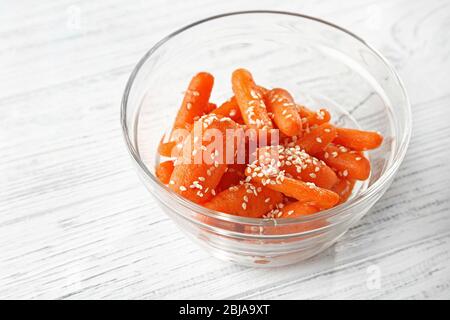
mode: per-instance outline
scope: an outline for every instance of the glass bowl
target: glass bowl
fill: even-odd
[[[239,264],[253,266],[278,266],[292,264],[317,254],[333,244],[372,207],[388,188],[406,153],[411,131],[411,110],[405,90],[396,72],[382,56],[356,35],[329,22],[296,13],[268,11],[248,11],[224,14],[201,20],[176,31],[160,41],[147,52],[134,69],[126,86],[121,107],[121,121],[126,143],[140,178],[162,208],[187,235],[216,257]],[[244,218],[209,210],[184,199],[159,182],[154,173],[154,167],[158,162],[157,147],[162,135],[170,130],[188,83],[192,76],[201,70],[214,74],[215,80],[211,101],[220,103],[231,97],[231,72],[242,67],[251,71],[257,83],[266,87],[283,87],[291,93],[297,102],[312,108],[326,107],[331,111],[334,123],[343,126],[379,131],[385,138],[381,147],[368,153],[372,168],[371,178],[357,186],[348,201],[331,209],[301,218],[269,219]]]

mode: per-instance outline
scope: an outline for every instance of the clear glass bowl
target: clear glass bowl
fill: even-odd
[[[411,131],[411,113],[408,99],[401,81],[392,67],[381,55],[357,36],[342,28],[319,19],[288,12],[260,11],[249,11],[224,14],[199,21],[174,32],[157,43],[139,62],[130,77],[123,96],[121,118],[126,143],[140,177],[161,207],[185,233],[215,256],[228,261],[251,266],[279,266],[294,263],[310,257],[329,247],[366,213],[384,193],[389,186],[406,153]],[[308,217],[276,220],[243,218],[209,210],[184,199],[159,182],[154,173],[155,164],[159,161],[156,150],[162,134],[169,131],[190,78],[199,71],[208,71],[215,76],[215,84],[211,100],[219,104],[231,96],[231,72],[240,66],[252,72],[257,83],[267,87],[283,87],[292,93],[296,101],[312,108],[324,107],[330,109],[335,123],[348,127],[358,127],[381,132],[385,139],[381,147],[369,153],[372,170],[370,179],[358,185],[350,199],[344,204]]]

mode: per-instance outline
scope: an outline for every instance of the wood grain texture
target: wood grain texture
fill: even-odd
[[[450,127],[448,123],[450,107],[450,2],[445,0],[415,1],[346,1],[338,5],[335,1],[300,1],[293,3],[274,1],[231,1],[219,2],[210,0],[182,1],[47,1],[12,1],[0,3],[0,179],[0,298],[84,299],[89,298],[165,299],[170,298],[280,298],[284,299],[339,298],[359,299],[364,298],[450,298],[450,170],[449,161]],[[246,268],[214,260],[185,238],[156,205],[135,174],[123,142],[119,121],[119,104],[126,80],[137,60],[161,37],[183,25],[216,13],[256,8],[294,11],[321,17],[354,31],[378,48],[396,67],[405,83],[412,102],[414,125],[412,141],[406,158],[392,186],[374,208],[334,246],[322,254],[298,265],[270,270]],[[380,285],[371,286],[370,281],[373,269],[380,273]]]

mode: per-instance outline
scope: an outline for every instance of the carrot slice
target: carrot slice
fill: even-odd
[[[205,72],[200,72],[192,78],[184,97],[183,101],[175,120],[173,127],[176,128],[185,128],[186,124],[193,124],[196,118],[202,116],[208,104],[214,81],[214,77],[210,74]]]
[[[313,129],[308,133],[306,133],[303,137],[298,139],[296,143],[298,145],[309,154],[315,154],[321,151],[330,143],[335,139],[337,134],[335,127],[328,123],[324,123]]]
[[[161,182],[165,184],[168,184],[170,180],[171,175],[173,171],[174,167],[173,161],[169,160],[160,163],[157,165],[155,171],[156,175]]]
[[[334,141],[336,143],[357,151],[362,151],[367,150],[374,149],[380,146],[383,140],[382,135],[377,132],[371,131],[366,131],[354,129],[344,128],[336,128],[337,132],[337,136]]]
[[[223,191],[218,194],[208,202],[203,205],[206,207],[218,211],[240,216],[257,218],[262,216],[274,208],[275,204],[281,202],[283,197],[281,193],[262,186],[255,185],[251,183],[244,183],[241,185],[231,187]]]
[[[232,87],[244,121],[249,127],[259,129],[273,129],[273,124],[267,112],[265,104],[263,100],[263,96],[259,87],[255,83],[250,72],[244,69],[236,69],[232,75]]]
[[[365,180],[369,177],[370,173],[370,164],[369,160],[360,153],[351,150],[343,146],[329,144],[325,149],[316,155],[320,159],[324,161],[327,165],[336,170],[337,170],[338,176],[349,179]]]
[[[322,161],[316,158],[311,156],[303,151],[298,147],[292,147],[284,148],[280,146],[271,146],[273,147],[259,148],[257,151],[257,160],[249,167],[254,167],[253,170],[257,172],[269,172],[273,169],[273,175],[277,175],[280,171],[284,171],[286,176],[292,178],[301,180],[305,182],[311,182],[322,188],[330,189],[333,185],[337,183],[338,179],[334,171]]]
[[[349,198],[352,193],[355,184],[355,180],[349,179],[340,179],[338,183],[334,185],[332,189],[331,190],[337,193],[340,197],[339,205],[340,204],[344,202]]]
[[[206,202],[214,195],[215,190],[227,168],[227,165],[224,160],[225,155],[226,137],[226,129],[237,129],[237,124],[228,118],[211,114],[203,116],[194,124],[194,128],[184,142],[182,152],[178,157],[174,165],[174,169],[169,182],[169,187],[173,190],[189,200],[198,203]],[[214,137],[221,140],[221,144],[216,149],[216,145],[206,140],[205,135],[209,132],[217,132],[221,135]],[[197,132],[202,132],[203,136],[199,137]],[[211,146],[216,150],[207,150]]]
[[[283,89],[276,88],[269,91],[265,96],[264,100],[266,104],[268,112],[273,114],[273,119],[275,123],[278,127],[280,131],[284,134],[288,136],[292,136],[300,134],[302,129],[302,124],[301,119],[296,106],[292,97],[287,91]]]
[[[252,179],[273,190],[281,192],[288,197],[292,197],[300,201],[310,203],[310,204],[320,208],[329,208],[334,206],[339,200],[339,196],[335,193],[326,189],[318,187],[313,183],[305,182],[280,175],[276,177],[258,177],[258,175],[253,175],[254,171],[249,167],[246,171],[246,175],[252,177]]]
[[[303,122],[307,123],[309,126],[320,125],[324,123],[329,122],[331,118],[331,115],[327,109],[319,109],[319,110],[315,112],[311,110],[304,106],[298,105],[297,105],[299,112]]]
[[[234,96],[229,100],[225,102],[216,109],[211,112],[212,113],[219,115],[225,116],[230,118],[234,121],[238,123],[242,123],[243,122],[240,110],[235,98]]]

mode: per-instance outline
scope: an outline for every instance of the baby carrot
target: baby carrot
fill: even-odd
[[[300,201],[296,201],[291,203],[284,206],[280,209],[278,214],[276,214],[276,218],[295,218],[297,217],[309,215],[317,212],[320,211],[318,208],[306,203],[304,203]]]
[[[384,138],[378,132],[370,131],[356,130],[358,129],[340,128],[336,128],[337,132],[337,136],[334,141],[336,143],[357,151],[362,151],[367,150],[374,149],[380,146]]]
[[[156,175],[160,181],[164,184],[168,184],[170,180],[170,178],[174,168],[173,161],[169,160],[170,161],[165,161],[158,164],[156,167],[155,171]]]
[[[208,130],[220,132],[222,141],[221,147],[226,145],[226,130],[237,128],[237,124],[229,118],[223,117],[219,117],[213,114],[209,114],[201,117],[195,124],[194,128],[186,139],[181,153],[178,157],[174,165],[174,169],[169,182],[169,187],[173,190],[189,200],[198,203],[206,202],[214,195],[215,190],[227,168],[227,165],[224,160],[224,150],[211,150],[210,154],[207,154],[207,146],[211,145],[201,137],[196,136],[197,131],[196,127],[203,128],[204,134]]]
[[[273,129],[273,124],[267,112],[261,91],[255,83],[250,72],[244,69],[236,69],[232,75],[232,88],[236,98],[237,104],[238,104],[244,121],[249,127],[257,129]]]
[[[328,123],[324,123],[315,128],[311,130],[302,137],[297,140],[297,144],[306,152],[310,154],[315,154],[321,151],[330,143],[335,139],[337,133],[335,127]]]
[[[213,87],[214,79],[211,74],[204,72],[200,72],[192,78],[184,97],[182,104],[179,110],[174,123],[174,128],[185,128],[185,124],[192,124],[195,120],[195,118],[203,115],[204,111],[207,107],[210,95]]]
[[[296,106],[292,97],[287,91],[283,89],[276,88],[269,91],[265,96],[265,100],[268,112],[272,113],[274,122],[282,133],[288,136],[292,136],[300,134],[302,129],[302,124],[301,119]]]
[[[331,118],[331,116],[328,110],[326,109],[319,109],[319,110],[315,112],[309,109],[304,106],[297,105],[299,112],[303,122],[304,122],[310,126],[316,125],[320,125],[324,123],[329,122]]]
[[[235,98],[234,96],[229,100],[225,102],[216,109],[210,112],[212,113],[228,117],[232,119],[234,121],[238,123],[242,123],[243,122],[240,110]]]
[[[355,180],[347,179],[340,179],[338,183],[333,186],[331,190],[337,193],[340,197],[340,199],[339,204],[345,202],[350,196],[352,192],[353,188],[355,184]]]
[[[243,183],[243,184],[229,188],[221,192],[204,205],[207,208],[235,215],[256,218],[260,217],[274,208],[275,204],[281,202],[283,197],[281,193],[262,186],[255,185],[251,183]]]
[[[262,148],[258,149],[257,160],[255,164],[260,166],[261,169],[254,168],[253,170],[258,172],[268,172],[268,169],[277,170],[276,174],[280,171],[284,171],[286,176],[306,182],[311,182],[322,188],[329,189],[339,181],[334,171],[322,161],[315,158],[303,151],[298,147],[289,147],[271,146],[273,147]]]
[[[364,180],[368,178],[370,174],[370,163],[366,157],[359,153],[351,150],[343,146],[329,144],[323,151],[317,154],[317,157],[325,162],[329,166],[337,171],[339,176],[349,179]]]
[[[259,177],[254,175],[250,167],[246,171],[246,175],[251,176],[254,180],[271,189],[277,191],[282,192],[285,196],[292,197],[300,201],[309,203],[320,208],[329,208],[334,206],[339,200],[339,196],[335,193],[326,189],[318,187],[313,183],[305,182],[280,175],[274,178],[268,177]]]

